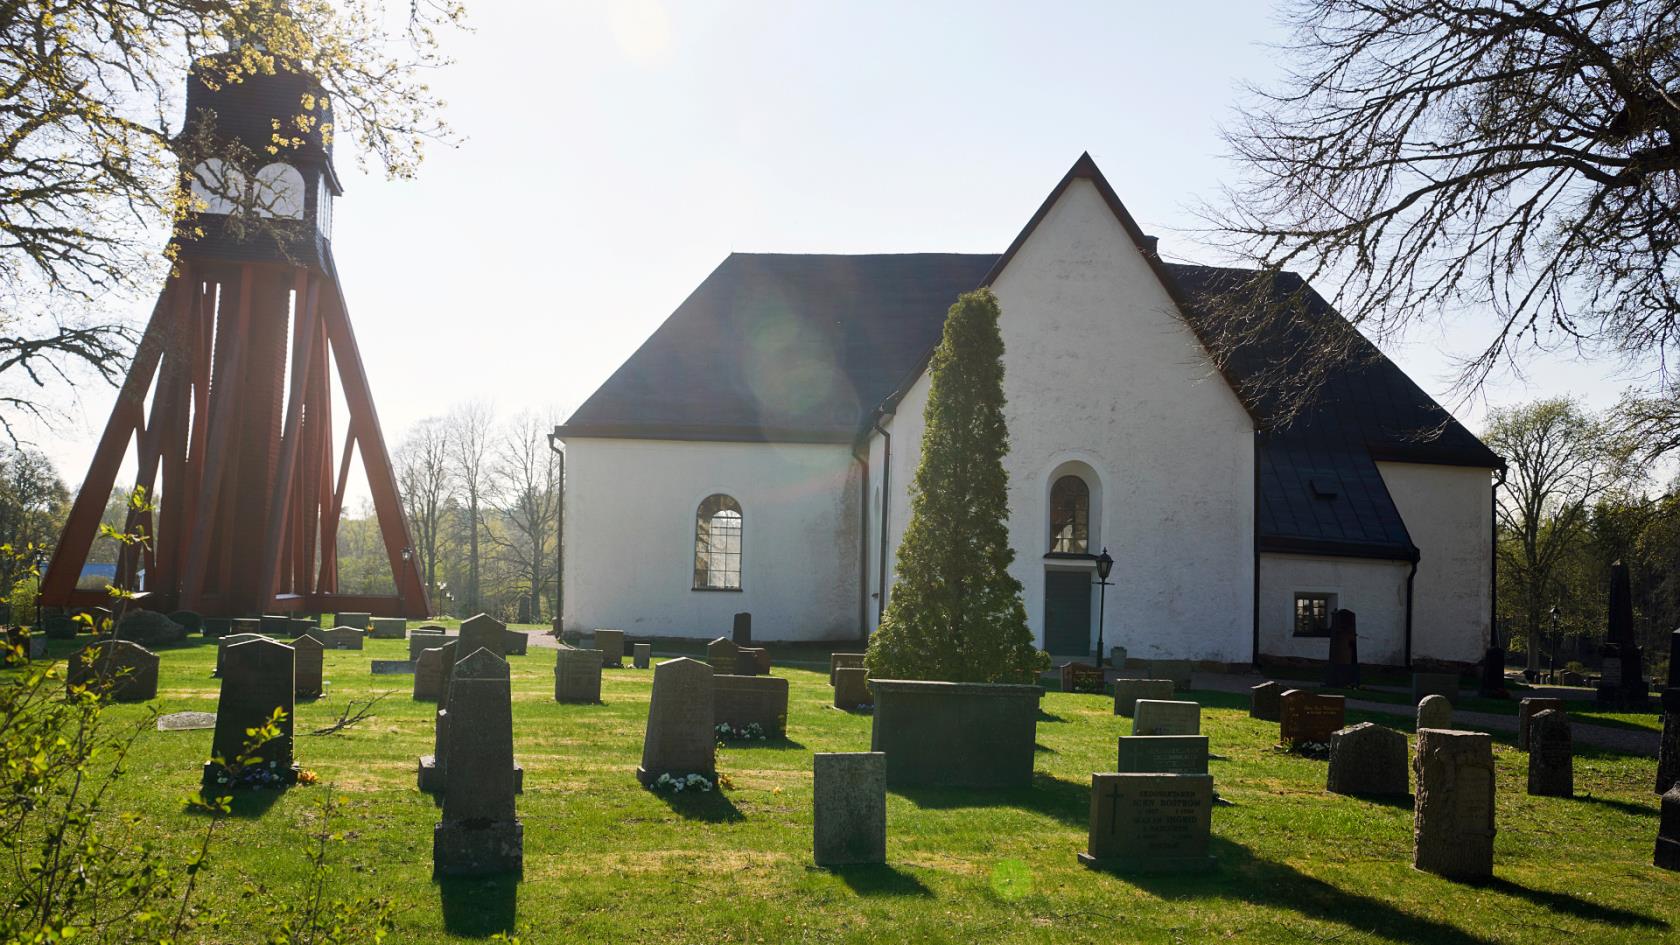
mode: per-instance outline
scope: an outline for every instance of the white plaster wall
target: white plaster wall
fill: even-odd
[[[566,440],[564,628],[618,627],[634,635],[710,638],[728,634],[736,611],[752,612],[754,639],[776,641],[856,639],[859,631],[859,585],[860,469],[848,445],[726,443],[573,437]],[[693,591],[695,513],[701,500],[716,492],[736,497],[743,511],[742,591]]]
[[[1326,660],[1328,656],[1328,637],[1294,637],[1294,594],[1300,591],[1335,594],[1337,607],[1352,610],[1357,616],[1358,647],[1361,663],[1397,666],[1404,663],[1405,589],[1411,563],[1385,560],[1263,553],[1260,564],[1259,620],[1262,656]]]
[[[1213,366],[1143,258],[1089,180],[1072,183],[993,285],[1003,309],[1005,388],[1011,450],[1005,461],[1010,480],[1011,535],[1030,624],[1043,643],[1044,554],[1048,549],[1048,495],[1052,470],[1071,459],[1085,462],[1101,480],[1100,517],[1091,524],[1097,551],[1105,544],[1116,562],[1106,600],[1105,646],[1126,645],[1132,655],[1244,662],[1252,655],[1253,522],[1253,424]],[[893,450],[889,542],[896,550],[909,511],[907,490],[918,460],[929,378],[924,374],[907,393],[890,424]]]
[[[1421,555],[1414,588],[1413,659],[1473,662],[1481,659],[1487,642],[1492,590],[1490,582],[1492,472],[1488,469],[1379,461],[1378,468]]]

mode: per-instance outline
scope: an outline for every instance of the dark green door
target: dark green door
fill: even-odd
[[[1090,651],[1091,607],[1091,583],[1089,575],[1080,571],[1045,571],[1045,647],[1051,655],[1088,657]]]

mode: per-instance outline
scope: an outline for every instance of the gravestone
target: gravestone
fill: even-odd
[[[624,639],[624,631],[617,629],[595,629],[594,634],[594,647],[602,652],[603,666],[617,668],[622,666]]]
[[[314,697],[322,695],[324,687],[324,655],[325,645],[318,639],[311,635],[306,635],[293,641],[294,659],[295,695]]]
[[[108,639],[90,644],[71,656],[67,669],[66,692],[81,688],[99,695],[108,701],[122,703],[147,701],[156,698],[160,657],[133,641]]]
[[[734,674],[738,661],[739,647],[729,639],[720,637],[709,642],[706,647],[706,660],[715,674]]]
[[[1530,795],[1540,796],[1573,797],[1573,759],[1571,727],[1567,714],[1558,710],[1543,710],[1530,719],[1527,790]]]
[[[1267,681],[1250,688],[1251,698],[1250,717],[1266,721],[1276,722],[1280,721],[1280,698],[1284,688],[1274,681]]]
[[[777,739],[785,737],[788,710],[789,684],[787,679],[770,676],[713,675],[713,725],[727,724],[737,731],[744,730],[748,725],[757,724],[767,737]]]
[[[26,654],[28,659],[32,661],[46,659],[48,652],[48,638],[44,631],[36,631],[27,636]]]
[[[1326,790],[1332,793],[1359,796],[1405,796],[1409,794],[1408,745],[1405,734],[1366,721],[1343,728],[1331,734]]]
[[[529,636],[524,632],[509,628],[505,632],[504,648],[507,655],[518,655],[522,656],[528,654]]]
[[[1192,686],[1193,661],[1178,659],[1144,659],[1137,661],[1141,678],[1164,679],[1172,681],[1176,691],[1188,691]]]
[[[741,612],[735,614],[733,618],[731,639],[736,644],[743,647],[750,646],[752,642],[752,618],[750,612]]]
[[[292,619],[289,615],[281,614],[264,614],[259,619],[258,631],[265,636],[276,639],[291,636],[292,628]]]
[[[1597,702],[1601,707],[1620,709],[1642,709],[1648,704],[1649,692],[1643,672],[1643,652],[1637,641],[1634,629],[1632,594],[1628,568],[1621,560],[1612,563],[1608,596],[1608,614],[1607,641],[1599,650],[1602,661],[1602,676],[1596,692]]]
[[[1653,862],[1655,866],[1663,869],[1680,871],[1680,785],[1674,785],[1661,796],[1659,827]]]
[[[1205,735],[1139,736],[1120,736],[1118,740],[1117,772],[1189,774],[1208,774],[1209,740]]]
[[[480,649],[487,649],[498,657],[506,658],[507,632],[506,625],[485,614],[480,613],[462,622],[458,636],[459,644],[458,652],[461,659]]]
[[[1062,692],[1102,693],[1105,687],[1106,673],[1094,665],[1075,661],[1063,665],[1059,673]]]
[[[1567,711],[1565,700],[1549,697],[1529,697],[1521,700],[1518,716],[1518,750],[1527,751],[1529,746],[1529,732],[1533,716],[1542,711],[1551,710]]]
[[[886,756],[879,752],[817,753],[813,756],[813,782],[814,860],[817,866],[828,867],[885,863],[886,857]]]
[[[316,627],[316,622],[308,618],[294,617],[288,618],[288,635],[293,638],[298,637],[308,632]]]
[[[449,636],[443,632],[418,629],[411,634],[408,639],[408,649],[410,661],[415,661],[419,659],[421,653],[426,649],[438,647],[456,638]]]
[[[395,617],[372,617],[370,621],[369,636],[376,639],[404,639],[407,635],[407,622],[405,618]]]
[[[555,669],[554,698],[559,703],[599,703],[601,699],[601,687],[602,675],[601,654],[600,650],[563,647],[558,649]]]
[[[767,652],[760,648],[741,647],[737,650],[733,674],[741,676],[760,676],[761,658]]]
[[[1289,745],[1304,743],[1327,744],[1332,734],[1345,726],[1345,698],[1338,695],[1324,695],[1305,690],[1287,690],[1280,697],[1280,741]]]
[[[1360,671],[1357,650],[1357,620],[1354,612],[1345,608],[1332,611],[1329,638],[1329,656],[1326,672],[1326,686],[1333,688],[1358,688],[1360,684]]]
[[[230,634],[243,634],[260,635],[261,621],[257,618],[235,618],[231,620]]]
[[[1415,729],[1431,728],[1448,729],[1452,727],[1453,706],[1446,696],[1436,694],[1423,696],[1417,705]]]
[[[515,796],[518,789],[515,772],[509,666],[504,659],[481,647],[455,665],[450,686],[449,709],[454,736],[447,742],[442,789],[442,819],[434,831],[434,873],[438,876],[483,876],[522,873],[523,828],[516,814]]]
[[[1199,735],[1200,707],[1196,702],[1140,699],[1136,702],[1132,734],[1161,736],[1174,735]]]
[[[453,738],[454,720],[453,706],[455,697],[454,670],[465,657],[455,641],[438,648],[443,668],[442,699],[434,718],[434,753],[419,756],[417,768],[418,787],[422,792],[433,793],[442,791],[446,782],[447,760],[450,756],[449,746]],[[515,762],[513,766],[514,792],[522,792],[523,768]]]
[[[1661,706],[1663,721],[1655,788],[1657,794],[1664,794],[1680,780],[1680,629],[1670,634],[1668,676],[1661,697]]]
[[[372,614],[365,612],[340,612],[335,615],[334,625],[367,631],[370,625]]]
[[[205,638],[215,639],[225,636],[233,632],[233,620],[225,617],[202,617],[201,621],[202,633]]]
[[[412,675],[416,671],[414,662],[402,659],[373,659],[371,663],[371,674],[376,675]]]
[[[232,644],[225,650],[211,757],[203,767],[203,788],[219,790],[251,786],[284,786],[296,783],[297,769],[293,762],[293,725],[295,717],[295,649],[272,639],[261,638]],[[247,752],[248,730],[266,725],[278,709],[284,714],[277,725],[281,735],[251,750],[248,763],[237,771],[226,767]]]
[[[219,678],[222,674],[223,662],[228,647],[239,643],[268,638],[259,633],[249,632],[239,632],[219,637],[217,643],[217,654],[216,667],[212,675]],[[235,620],[236,625],[241,621]]]
[[[715,782],[714,675],[709,665],[690,658],[679,658],[661,663],[655,669],[641,764],[635,773],[643,786],[650,786],[664,773],[674,777],[698,774]]]
[[[651,661],[651,644],[645,643],[637,643],[632,646],[632,663],[634,669],[648,669]]]
[[[1143,872],[1207,870],[1214,865],[1209,852],[1213,778],[1207,774],[1093,773],[1087,851],[1078,856],[1081,863],[1093,868]]]
[[[450,673],[460,651],[457,640],[451,639],[441,645],[422,651],[420,659],[416,663],[413,699],[443,703],[447,696]]]
[[[1118,678],[1115,680],[1114,715],[1126,717],[1133,717],[1135,710],[1135,703],[1140,699],[1171,701],[1174,693],[1174,686],[1171,680],[1163,679]]]
[[[744,652],[751,652],[757,660],[757,675],[769,675],[772,668],[772,661],[767,647],[757,647],[755,648],[744,648]]]
[[[1417,732],[1416,787],[1414,806],[1414,867],[1456,880],[1482,881],[1492,876],[1495,823],[1495,775],[1491,736],[1485,733],[1451,730],[1425,729]]]
[[[338,626],[330,629],[310,628],[307,635],[321,641],[327,649],[342,650],[362,650],[364,646],[364,631],[348,627]]]
[[[830,653],[829,681],[831,686],[836,685],[836,672],[839,668],[846,667],[864,668],[866,654],[860,653]]]
[[[835,669],[835,678],[833,706],[849,711],[874,704],[873,692],[868,685],[868,670],[860,666],[845,666]]]
[[[1460,697],[1460,677],[1454,673],[1414,673],[1412,677],[1412,700],[1415,705],[1428,695],[1439,695],[1444,697],[1450,702],[1457,702]]]

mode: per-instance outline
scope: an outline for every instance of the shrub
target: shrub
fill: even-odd
[[[931,389],[925,409],[921,459],[911,490],[911,514],[899,552],[897,576],[881,626],[871,640],[866,660],[871,677],[974,682],[1032,682],[1040,664],[1021,597],[1021,584],[1007,571],[1014,558],[1007,527],[1007,475],[1001,463],[1009,447],[1004,412],[1002,346],[997,299],[988,288],[962,295],[948,312],[942,338],[929,367]]]
[[[178,624],[188,633],[196,633],[202,631],[203,621],[201,615],[195,612],[187,610],[178,610],[168,615],[169,619]]]
[[[15,626],[34,626],[38,618],[38,582],[35,577],[30,576],[19,580],[13,586],[7,600],[10,610],[9,619]]]
[[[182,626],[160,613],[139,609],[132,609],[121,618],[116,627],[116,638],[132,641],[149,648],[171,645],[185,640],[186,632]]]

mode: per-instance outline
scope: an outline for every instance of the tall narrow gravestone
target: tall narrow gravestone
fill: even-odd
[[[84,647],[70,658],[66,681],[67,693],[82,688],[112,702],[140,702],[156,698],[160,657],[130,640],[104,640]]]
[[[813,758],[813,778],[814,862],[823,867],[885,863],[886,856],[886,755],[878,752],[816,753]]]
[[[1551,710],[1566,711],[1566,703],[1563,699],[1547,697],[1531,697],[1522,699],[1519,705],[1518,730],[1518,750],[1527,751],[1529,747],[1529,735],[1533,717],[1542,711]]]
[[[1491,878],[1495,829],[1495,777],[1491,735],[1484,733],[1450,730],[1425,729],[1418,732],[1415,767],[1417,783],[1414,805],[1414,867],[1459,881]]]
[[[601,700],[602,667],[600,651],[592,649],[561,648],[557,652],[554,697],[557,702],[598,704]]]
[[[1402,733],[1367,722],[1340,729],[1331,735],[1326,790],[1332,793],[1357,796],[1406,796],[1409,792],[1408,751],[1407,739]]]
[[[451,744],[455,737],[453,704],[455,696],[454,671],[461,664],[456,658],[460,651],[458,640],[439,648],[443,669],[442,696],[439,709],[435,715],[434,738],[434,753],[419,757],[417,778],[419,790],[433,794],[442,790],[446,782],[447,767]],[[516,792],[522,790],[522,767],[515,763],[513,767],[513,780]]]
[[[1333,688],[1358,688],[1360,684],[1360,670],[1357,648],[1357,620],[1354,612],[1344,608],[1332,612],[1329,639],[1329,657],[1326,669],[1326,686]]]
[[[1536,714],[1530,721],[1527,790],[1530,795],[1541,796],[1573,797],[1573,768],[1572,737],[1569,720],[1565,713],[1557,710],[1546,710]]]
[[[663,773],[674,777],[698,774],[715,781],[714,676],[710,665],[688,658],[680,658],[659,664],[655,670],[641,765],[637,768],[636,777],[645,786],[653,785]]]
[[[1251,700],[1250,717],[1265,721],[1278,722],[1280,718],[1280,698],[1284,688],[1274,681],[1267,681],[1250,688]]]
[[[293,723],[295,715],[295,651],[291,646],[265,638],[230,645],[223,654],[223,672],[212,746],[212,759],[203,766],[203,786],[207,789],[288,785],[296,782],[297,769],[293,762]],[[235,761],[246,754],[251,740],[246,731],[266,725],[279,709],[283,716],[277,724],[280,736],[250,750],[246,763],[238,766]]]
[[[1093,773],[1087,850],[1077,858],[1091,868],[1141,872],[1205,870],[1214,864],[1209,852],[1212,802],[1212,776],[1201,774]]]
[[[292,645],[295,655],[295,691],[298,696],[317,697],[323,694],[324,684],[324,658],[325,644],[313,636],[305,635],[294,640]]]
[[[509,668],[505,660],[481,647],[454,666],[449,699],[456,736],[450,740],[442,790],[442,820],[434,829],[434,873],[438,876],[483,876],[522,873],[523,828],[516,814],[516,791]]]
[[[731,640],[738,645],[744,647],[752,645],[752,615],[748,612],[735,613],[733,619]]]

